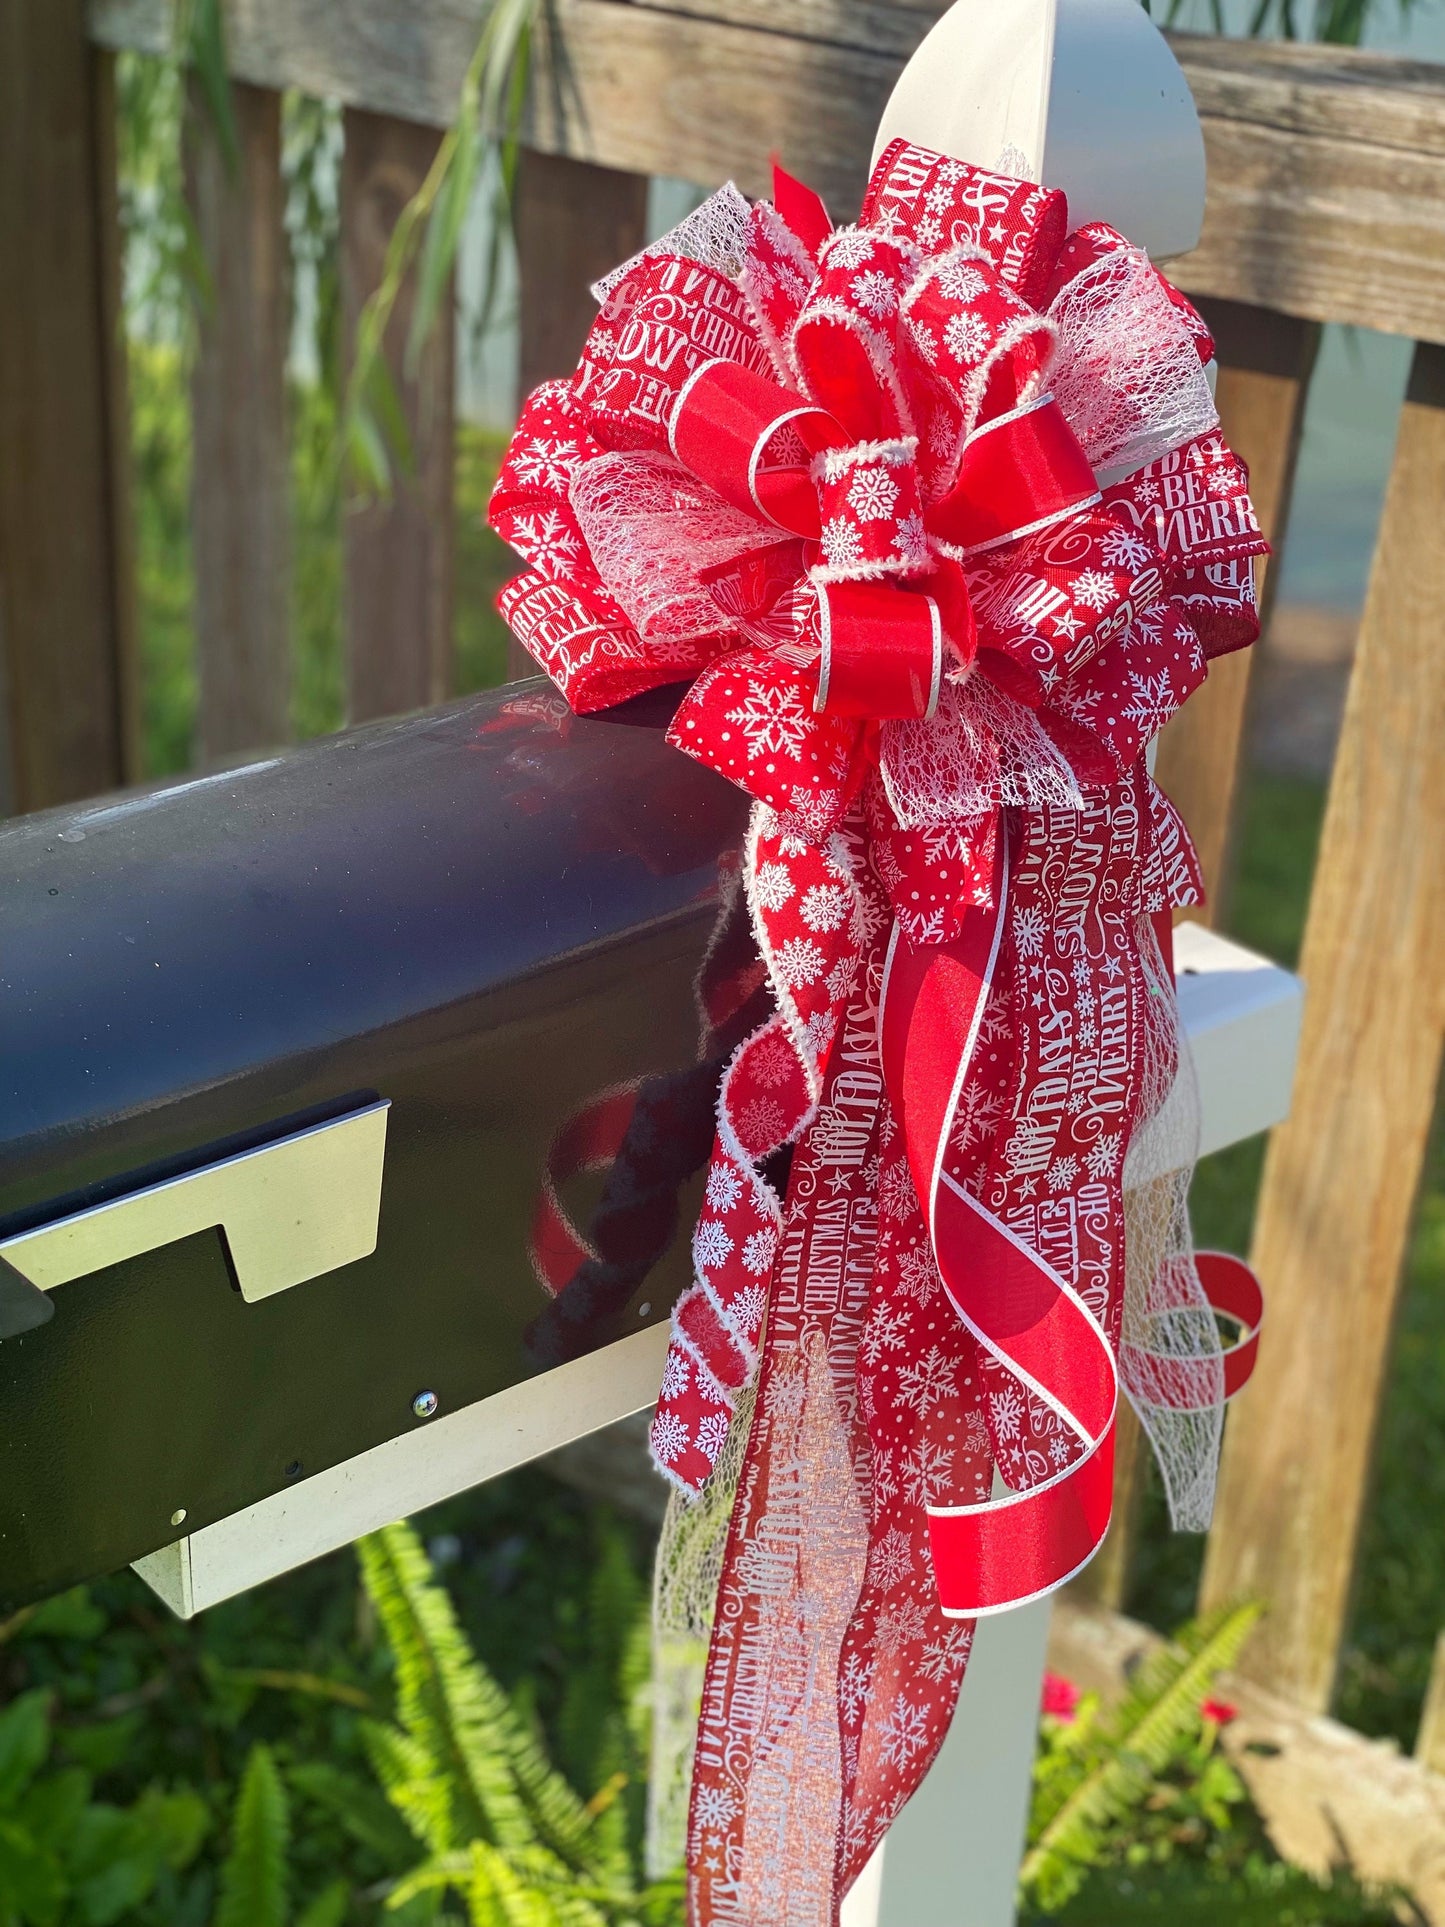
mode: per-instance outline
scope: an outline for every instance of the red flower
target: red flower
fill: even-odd
[[[1213,1698],[1206,1698],[1200,1705],[1200,1714],[1203,1719],[1217,1727],[1221,1728],[1233,1722],[1238,1716],[1238,1707],[1232,1703]]]
[[[1070,1680],[1051,1672],[1046,1672],[1044,1678],[1041,1710],[1043,1714],[1066,1722],[1074,1719],[1081,1697],[1080,1689]]]

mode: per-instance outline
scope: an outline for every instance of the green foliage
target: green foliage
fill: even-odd
[[[1269,1846],[1238,1773],[1219,1749],[1220,1729],[1201,1702],[1216,1672],[1233,1662],[1258,1614],[1255,1607],[1223,1609],[1186,1627],[1142,1664],[1119,1705],[1104,1713],[1095,1695],[1084,1696],[1072,1719],[1043,1718],[1026,1855],[1020,1878],[1023,1927],[1057,1918],[1069,1927],[1125,1927],[1133,1921],[1169,1921],[1172,1927],[1215,1926],[1323,1927],[1336,1922],[1382,1927],[1399,1916],[1400,1895],[1368,1891],[1344,1868],[1325,1884],[1280,1861]]]
[[[215,1918],[215,1927],[288,1927],[288,1860],[290,1821],[288,1799],[271,1751],[259,1742],[251,1750],[236,1803],[230,1851],[221,1871],[220,1901]]]
[[[1289,40],[1310,39],[1325,43],[1359,45],[1369,20],[1382,11],[1378,0],[1253,0],[1245,28],[1250,37],[1275,37]],[[1194,8],[1189,0],[1142,0],[1146,10],[1169,26],[1194,24]],[[1208,24],[1214,32],[1223,34],[1227,29],[1224,0],[1205,0]],[[1419,0],[1391,0],[1401,16],[1412,13]]]
[[[1246,1605],[1215,1612],[1188,1626],[1144,1661],[1118,1708],[1102,1715],[1095,1704],[1042,1747],[1037,1767],[1027,1853],[1019,1876],[1022,1891],[1047,1911],[1056,1912],[1081,1888],[1088,1870],[1099,1862],[1111,1841],[1144,1804],[1161,1776],[1200,1725],[1199,1705],[1217,1674],[1234,1662],[1258,1616],[1258,1608]],[[1195,1790],[1208,1820],[1218,1826],[1230,1799],[1239,1797],[1222,1761],[1210,1761],[1211,1775],[1202,1774]]]
[[[150,1787],[127,1809],[93,1799],[93,1776],[83,1765],[62,1763],[54,1757],[54,1695],[46,1688],[34,1688],[16,1695],[0,1712],[0,1927],[105,1927],[131,1917],[148,1899],[175,1893],[175,1880],[198,1854],[210,1823],[206,1804],[192,1791]],[[61,1610],[49,1614],[52,1630],[66,1622],[66,1602],[54,1602]],[[84,1599],[67,1595],[73,1625]],[[32,1633],[47,1614],[44,1608],[30,1619]]]
[[[497,281],[498,254],[508,227],[519,150],[518,135],[526,92],[532,35],[540,0],[489,0],[482,31],[463,78],[456,120],[445,135],[423,183],[399,215],[390,237],[381,280],[358,318],[353,359],[341,416],[341,448],[353,482],[360,492],[385,496],[392,488],[396,469],[406,472],[412,459],[397,392],[382,349],[406,279],[416,271],[416,292],[406,352],[407,367],[412,367],[436,323],[447,294],[465,219],[489,155],[496,153],[490,257],[484,283],[483,314],[490,309]]]
[[[625,1831],[606,1824],[629,1780],[625,1769],[614,1771],[587,1805],[550,1763],[535,1725],[514,1705],[475,1655],[458,1622],[453,1605],[411,1527],[397,1524],[360,1542],[361,1576],[395,1661],[396,1723],[368,1722],[365,1738],[377,1778],[428,1857],[392,1890],[391,1904],[400,1910],[448,1892],[463,1896],[473,1927],[639,1927],[675,1898],[675,1888],[641,1890]],[[626,1698],[635,1674],[642,1588],[616,1557],[604,1557],[592,1588],[598,1608],[592,1665],[563,1700],[562,1722],[573,1752],[604,1766],[618,1743],[618,1716],[626,1729]],[[619,1678],[624,1687],[624,1707],[617,1707]]]

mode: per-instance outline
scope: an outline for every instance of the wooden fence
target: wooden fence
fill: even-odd
[[[1252,1391],[1230,1419],[1218,1519],[1207,1548],[1205,1598],[1260,1594],[1273,1608],[1247,1663],[1307,1712],[1329,1704],[1343,1637],[1401,1269],[1439,1075],[1445,1009],[1445,659],[1437,640],[1445,566],[1445,79],[1439,69],[1362,55],[1181,37],[1176,43],[1202,113],[1210,159],[1209,209],[1201,247],[1173,271],[1204,305],[1219,340],[1225,430],[1253,467],[1256,501],[1278,551],[1284,541],[1302,413],[1322,322],[1349,321],[1417,342],[1327,811],[1302,960],[1309,997],[1294,1113],[1268,1152],[1254,1251],[1270,1292],[1270,1335]],[[135,618],[118,293],[112,60],[115,49],[166,50],[170,0],[30,0],[0,14],[0,472],[0,805],[28,809],[105,789],[136,773]],[[228,171],[201,135],[187,156],[189,193],[217,295],[203,326],[193,394],[202,753],[216,759],[285,735],[287,483],[284,371],[287,267],[281,209],[278,90],[290,86],[343,103],[342,250],[344,305],[352,319],[377,280],[389,226],[430,162],[477,34],[482,0],[233,0],[227,11],[241,160]],[[650,173],[763,192],[772,150],[821,188],[839,217],[857,207],[880,106],[936,10],[878,0],[553,0],[535,80],[519,196],[523,384],[571,367],[588,320],[587,281],[641,244]],[[443,334],[404,389],[418,471],[396,500],[347,519],[344,583],[349,714],[357,720],[433,701],[446,693],[451,615],[452,340]],[[1163,742],[1160,774],[1193,825],[1211,882],[1224,880],[1249,672],[1244,656],[1227,659]],[[1129,1547],[1121,1530],[1095,1584],[1118,1599]],[[1136,1456],[1121,1465],[1125,1519]]]

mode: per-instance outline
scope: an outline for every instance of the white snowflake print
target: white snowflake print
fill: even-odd
[[[812,285],[811,281],[789,263],[779,263],[776,268],[777,279],[784,292],[795,306],[801,307],[806,300]]]
[[[814,1013],[808,1018],[806,1028],[820,1063],[825,1059],[837,1029],[837,1018],[831,1011],[821,1010]]]
[[[766,1294],[762,1288],[754,1286],[746,1287],[732,1299],[729,1309],[733,1323],[737,1330],[752,1338],[759,1332],[766,1309]]]
[[[941,294],[949,299],[964,303],[974,300],[986,290],[987,278],[978,267],[963,262],[953,261],[942,268],[937,275],[937,285]]]
[[[929,1616],[925,1607],[916,1600],[905,1599],[886,1606],[878,1615],[876,1625],[877,1650],[886,1655],[896,1654],[905,1646],[925,1637],[929,1629]]]
[[[873,240],[855,228],[845,228],[837,232],[826,245],[823,258],[826,266],[847,270],[861,267],[873,258]]]
[[[1228,468],[1217,468],[1209,475],[1207,485],[1211,493],[1221,497],[1231,494],[1235,487],[1235,478]]]
[[[900,1697],[893,1708],[881,1735],[884,1758],[901,1769],[928,1743],[928,1715],[924,1705],[914,1705]]]
[[[739,1810],[737,1799],[728,1789],[714,1786],[699,1786],[693,1801],[693,1818],[698,1828],[713,1830],[727,1826],[736,1816]]]
[[[960,1099],[952,1141],[955,1148],[963,1153],[992,1136],[999,1124],[1003,1111],[1002,1098],[976,1084],[968,1084]]]
[[[911,315],[907,319],[907,330],[915,348],[924,362],[931,366],[936,362],[939,351],[939,344],[936,334],[920,319]]]
[[[650,1440],[653,1452],[658,1460],[665,1465],[672,1465],[686,1448],[689,1441],[688,1428],[675,1413],[659,1411],[654,1418],[650,1432]]]
[[[530,486],[565,488],[581,456],[576,440],[539,436],[533,439],[524,450],[514,456],[512,466],[519,480]]]
[[[856,1722],[868,1700],[873,1678],[873,1667],[855,1652],[849,1652],[839,1675],[838,1697],[846,1720],[850,1723]]]
[[[1122,1133],[1114,1133],[1099,1138],[1087,1155],[1086,1166],[1090,1176],[1096,1180],[1101,1180],[1114,1174],[1119,1164],[1122,1146]]]
[[[752,1232],[745,1241],[742,1256],[744,1267],[755,1276],[766,1276],[771,1269],[777,1242],[777,1234],[772,1228],[765,1228]]]
[[[1047,1182],[1050,1190],[1056,1192],[1066,1190],[1076,1179],[1079,1167],[1077,1159],[1071,1156],[1063,1156],[1055,1159],[1047,1174]]]
[[[883,466],[861,466],[855,471],[848,493],[848,503],[862,522],[888,519],[898,502],[899,488]]]
[[[1159,482],[1151,479],[1139,483],[1136,487],[1136,496],[1139,501],[1146,504],[1153,504],[1158,502],[1162,493],[1162,487]]]
[[[940,214],[946,211],[952,202],[953,196],[948,186],[941,184],[930,189],[924,198],[924,204],[927,209],[936,214]]]
[[[970,362],[976,361],[985,353],[991,338],[991,330],[981,316],[970,310],[950,317],[944,328],[944,339],[949,350],[961,361]]]
[[[1049,1447],[1050,1457],[1055,1465],[1061,1465],[1069,1458],[1071,1450],[1070,1442],[1061,1434],[1055,1436],[1051,1441]]]
[[[917,568],[927,563],[930,556],[929,542],[923,518],[920,513],[912,513],[900,518],[896,526],[892,547],[908,568]]]
[[[1143,734],[1151,736],[1157,733],[1172,716],[1176,703],[1168,671],[1161,670],[1155,675],[1143,676],[1131,671],[1129,675],[1130,700],[1123,713],[1135,723]]]
[[[898,1264],[899,1273],[898,1286],[899,1293],[925,1306],[933,1297],[938,1287],[937,1272],[932,1255],[926,1245],[917,1244],[900,1254]]]
[[[824,953],[818,944],[808,938],[790,938],[782,944],[776,954],[776,969],[783,983],[791,989],[811,985],[822,975],[825,961]]]
[[[1078,1024],[1077,1035],[1079,1045],[1085,1049],[1091,1048],[1097,1039],[1097,1027],[1091,1019],[1085,1019]]]
[[[840,958],[828,975],[826,985],[830,997],[835,1004],[842,1004],[851,994],[858,968],[858,959],[850,955]]]
[[[1151,552],[1149,544],[1137,534],[1120,526],[1110,532],[1104,539],[1102,551],[1104,560],[1112,567],[1134,570],[1142,569],[1149,562]]]
[[[745,702],[727,713],[727,719],[743,729],[749,761],[767,754],[795,757],[801,752],[809,730],[809,718],[796,689],[750,681]]]
[[[864,1327],[860,1343],[861,1353],[868,1364],[876,1365],[885,1351],[902,1349],[905,1341],[904,1335],[910,1322],[908,1311],[881,1303],[874,1306]]]
[[[928,214],[917,222],[915,230],[916,240],[922,249],[929,251],[936,247],[943,234],[942,224],[934,215]]]
[[[851,283],[852,298],[866,312],[876,318],[887,316],[896,308],[898,299],[897,289],[889,276],[880,270],[875,269],[857,275]]]
[[[1073,580],[1072,592],[1085,607],[1098,611],[1104,611],[1111,607],[1117,599],[1116,586],[1111,576],[1101,570],[1086,570]]]
[[[802,920],[812,932],[833,932],[844,923],[850,908],[850,892],[841,885],[813,885],[806,891],[800,909]]]
[[[742,1107],[739,1116],[740,1135],[747,1145],[772,1147],[779,1143],[788,1120],[782,1106],[772,1099],[759,1097],[752,1100]]]
[[[934,1345],[912,1364],[900,1371],[898,1393],[901,1402],[921,1418],[926,1418],[935,1407],[957,1397],[955,1363],[939,1346]]]
[[[687,1355],[671,1348],[666,1357],[659,1395],[665,1401],[677,1398],[688,1389],[691,1379],[691,1365]]]
[[[730,1162],[719,1162],[712,1167],[708,1175],[706,1187],[706,1199],[709,1206],[720,1214],[731,1210],[742,1193],[744,1180],[741,1172],[736,1165]]]
[[[929,1643],[925,1648],[919,1671],[924,1677],[933,1683],[941,1683],[961,1668],[966,1663],[972,1642],[972,1627],[956,1625],[949,1628],[940,1641]]]
[[[729,1417],[727,1413],[714,1412],[704,1416],[698,1425],[697,1442],[698,1449],[710,1463],[715,1463],[725,1443],[729,1429]]]
[[[881,1538],[871,1554],[868,1564],[868,1578],[885,1591],[891,1591],[912,1572],[915,1563],[909,1534],[899,1527],[892,1527]]]
[[[862,558],[862,538],[856,525],[846,517],[834,517],[824,524],[822,531],[822,550],[827,563],[835,569],[856,565]]]
[[[795,893],[795,887],[786,865],[777,863],[765,863],[758,866],[754,880],[754,891],[756,899],[762,909],[775,912],[785,907]]]
[[[999,1440],[1008,1443],[1019,1437],[1024,1410],[1022,1395],[1016,1386],[1010,1385],[989,1395],[989,1405],[995,1434]]]
[[[705,1273],[723,1265],[734,1248],[734,1241],[721,1223],[715,1219],[703,1218],[699,1222],[694,1233],[693,1246],[694,1263],[698,1271]]]
[[[1027,959],[1040,956],[1043,951],[1046,926],[1043,914],[1036,906],[1026,906],[1015,912],[1013,920],[1013,934],[1015,946],[1020,956]]]
[[[826,787],[811,790],[804,786],[794,786],[790,793],[789,824],[805,832],[808,839],[816,844],[835,823],[841,808],[841,793]]]
[[[898,1158],[882,1170],[878,1188],[878,1206],[881,1217],[897,1220],[905,1219],[916,1206],[912,1183],[905,1158]]]
[[[932,1503],[948,1486],[955,1449],[936,1444],[928,1440],[921,1440],[903,1456],[903,1473],[906,1496],[912,1504],[922,1507]]]
[[[749,1048],[746,1059],[747,1073],[750,1079],[765,1089],[777,1089],[787,1084],[793,1077],[796,1064],[794,1049],[782,1034],[776,1031],[769,1035],[765,1035]]]
[[[544,571],[563,570],[574,561],[580,552],[580,543],[561,515],[554,511],[543,511],[527,517],[518,518],[514,525],[514,546],[536,567]]]

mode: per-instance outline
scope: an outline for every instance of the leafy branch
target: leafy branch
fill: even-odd
[[[463,81],[457,118],[444,136],[424,181],[399,216],[389,241],[381,279],[359,316],[341,423],[342,448],[355,482],[363,492],[380,495],[390,492],[396,467],[408,472],[412,458],[400,401],[384,353],[384,343],[408,276],[416,269],[416,291],[404,362],[407,373],[413,371],[446,298],[470,202],[490,150],[497,149],[496,198],[484,284],[484,310],[489,310],[497,282],[503,233],[509,230],[532,41],[540,0],[492,0]]]

